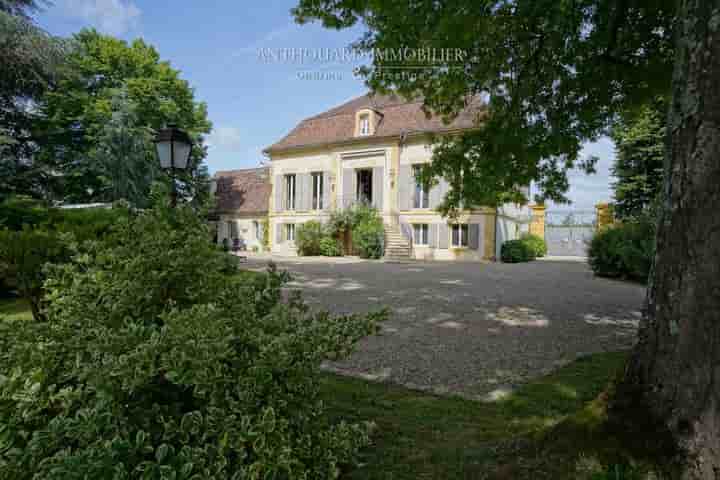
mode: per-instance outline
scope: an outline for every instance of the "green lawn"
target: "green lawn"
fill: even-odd
[[[333,418],[351,421],[373,421],[378,426],[373,435],[373,444],[362,453],[361,467],[346,471],[343,477],[349,479],[536,479],[584,478],[591,479],[619,479],[637,478],[629,475],[585,476],[578,474],[578,465],[590,471],[605,468],[600,465],[627,464],[621,442],[604,432],[604,407],[598,397],[625,361],[625,353],[607,353],[585,357],[549,375],[524,386],[502,401],[485,403],[450,397],[442,397],[394,386],[328,374],[322,377],[322,396]],[[31,319],[27,303],[17,300],[0,300],[0,318]]]

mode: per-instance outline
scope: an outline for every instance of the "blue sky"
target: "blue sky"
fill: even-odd
[[[297,63],[284,61],[266,61],[260,58],[259,49],[318,48],[341,49],[359,37],[361,30],[331,31],[316,25],[295,26],[289,12],[295,0],[238,1],[222,0],[177,0],[173,2],[152,0],[54,0],[54,4],[36,17],[38,23],[53,34],[68,36],[86,26],[129,40],[140,37],[157,48],[162,58],[169,61],[195,89],[196,97],[207,104],[214,130],[208,141],[210,147],[207,161],[211,171],[258,166],[263,159],[261,150],[283,136],[302,119],[330,108],[365,92],[362,81],[351,74],[356,63]],[[613,155],[612,142],[603,140],[586,147],[586,153],[600,156],[597,175],[572,174],[570,196],[576,208],[588,208],[599,201],[610,200],[609,171]]]

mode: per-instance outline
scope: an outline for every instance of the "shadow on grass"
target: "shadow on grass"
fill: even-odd
[[[22,299],[16,298],[12,298],[8,299],[4,299],[0,300],[0,319],[15,320],[32,320],[32,315],[27,302]]]
[[[601,393],[620,370],[627,358],[624,352],[597,354],[582,358],[550,375],[526,385],[501,400],[494,402],[477,402],[454,397],[442,397],[394,386],[328,374],[323,377],[322,397],[334,418],[350,421],[374,421],[377,425],[372,445],[363,452],[362,466],[346,473],[344,479],[520,479],[565,478],[612,479],[637,478],[623,473],[619,476],[601,476],[604,468],[622,468],[606,462],[618,461],[618,465],[626,465],[621,443],[604,429],[605,412]]]

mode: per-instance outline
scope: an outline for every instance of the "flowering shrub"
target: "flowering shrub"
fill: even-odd
[[[340,357],[350,352],[358,339],[372,332],[383,314],[337,317],[310,311],[297,295],[283,302],[281,288],[288,276],[270,268],[267,276],[224,275],[224,255],[211,243],[206,225],[187,209],[168,211],[160,207],[118,222],[104,242],[90,242],[74,252],[71,262],[49,267],[47,282],[47,322],[0,321],[0,478],[25,479],[111,478],[196,479],[336,479],[342,465],[354,462],[358,449],[368,442],[368,424],[330,423],[318,398],[318,369],[323,359]]]

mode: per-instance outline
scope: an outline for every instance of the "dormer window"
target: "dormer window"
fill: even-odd
[[[359,136],[365,136],[370,135],[370,118],[369,114],[362,114],[359,119]]]

